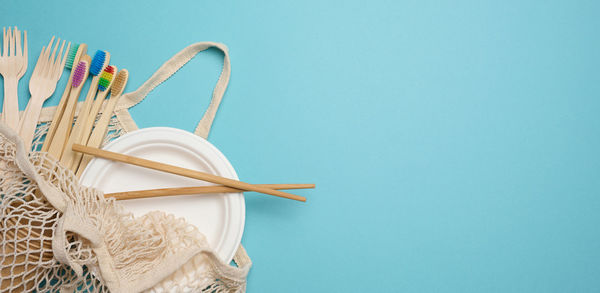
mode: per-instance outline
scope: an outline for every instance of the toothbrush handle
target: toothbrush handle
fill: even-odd
[[[3,118],[5,123],[14,130],[18,131],[19,121],[19,116],[18,93],[18,79],[14,76],[5,79],[4,98]]]
[[[42,152],[47,152],[51,144],[53,138],[58,126],[58,123],[61,119],[64,113],[66,106],[68,97],[70,96],[71,85],[72,81],[72,73],[68,81],[67,85],[60,100],[59,104],[56,108],[56,110],[51,121],[50,127],[47,132],[42,148]]]
[[[56,129],[51,141],[46,151],[57,160],[60,160],[62,156],[64,147],[67,142],[68,138],[72,131],[75,110],[76,110],[77,103],[81,88],[76,89],[70,89],[70,93],[68,99],[66,103],[65,108],[60,120],[51,122],[56,125]]]
[[[116,96],[109,99],[91,135],[87,142],[87,146],[96,147],[100,147],[104,138],[109,123],[113,113],[115,107],[118,100],[121,96]],[[76,173],[77,177],[79,178],[93,157],[90,155],[84,154],[77,168]]]

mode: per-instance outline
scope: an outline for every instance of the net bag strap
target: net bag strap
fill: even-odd
[[[210,48],[215,48],[223,52],[224,58],[222,72],[213,91],[212,98],[208,107],[193,133],[207,139],[210,132],[213,121],[229,82],[231,72],[230,59],[227,47],[224,44],[211,42],[199,42],[186,47],[167,61],[145,82],[135,91],[123,95],[116,109],[117,114],[126,131],[131,131],[137,128],[127,110],[139,103],[155,88],[168,79],[192,59],[199,53]],[[243,246],[240,243],[233,260],[240,267],[252,264],[251,260]]]
[[[208,136],[213,121],[229,82],[231,70],[228,49],[224,44],[212,42],[200,42],[191,45],[183,49],[167,61],[145,82],[135,91],[123,95],[116,108],[116,111],[130,108],[143,100],[151,91],[169,78],[199,53],[210,48],[215,48],[223,52],[224,56],[223,66],[221,74],[213,91],[212,98],[209,105],[197,126],[194,133],[204,138]]]

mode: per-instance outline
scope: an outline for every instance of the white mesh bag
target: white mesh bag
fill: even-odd
[[[81,186],[72,172],[45,153],[25,151],[21,140],[14,131],[0,123],[0,241],[0,292],[221,292],[244,292],[251,262],[241,245],[234,258],[237,267],[222,262],[211,249],[202,233],[183,219],[157,211],[136,218],[113,200],[104,199],[103,194],[97,190]],[[127,109],[138,103],[154,88],[172,75],[199,52],[214,47],[224,52],[224,66],[208,109],[196,129],[196,134],[206,137],[228,83],[230,71],[229,56],[225,46],[217,43],[196,43],[184,49],[168,61],[146,82],[137,90],[122,97],[110,125],[111,134],[106,141],[137,128]],[[40,145],[55,107],[42,111],[36,134],[35,149]]]

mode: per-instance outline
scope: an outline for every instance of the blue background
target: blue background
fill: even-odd
[[[0,10],[0,26],[16,25],[29,31],[30,51],[29,72],[20,84],[21,109],[26,106],[27,84],[37,56],[52,35],[88,44],[91,52],[101,48],[112,53],[114,64],[131,72],[128,91],[135,89],[166,60],[185,46],[198,41],[218,41],[230,46],[233,77],[209,138],[230,160],[243,180],[259,183],[315,182],[318,189],[299,192],[309,198],[306,204],[254,194],[247,194],[247,221],[243,242],[254,262],[249,278],[248,292],[600,292],[600,284],[600,68],[600,1],[286,1],[98,1],[3,1]],[[131,111],[139,127],[170,126],[192,131],[207,105],[222,63],[222,56],[216,49],[203,53]],[[45,105],[57,105],[56,95]]]

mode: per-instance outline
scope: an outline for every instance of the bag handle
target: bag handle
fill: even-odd
[[[225,44],[210,42],[199,42],[186,47],[167,61],[145,82],[136,90],[122,96],[115,111],[123,109],[127,109],[139,103],[155,88],[169,78],[199,53],[210,48],[216,48],[223,52],[224,56],[223,66],[221,74],[214,89],[211,101],[202,118],[193,133],[207,139],[213,121],[229,82],[231,70],[228,50]]]
[[[130,125],[133,129],[137,128],[134,122],[131,118],[127,110],[140,102],[155,88],[174,74],[200,52],[213,47],[218,49],[223,52],[224,56],[223,67],[221,74],[214,89],[211,101],[204,115],[198,124],[194,133],[204,138],[207,138],[217,111],[228,84],[231,72],[230,61],[227,47],[224,44],[211,42],[199,42],[191,45],[185,48],[163,64],[150,78],[135,91],[126,94],[122,96],[115,110],[119,119],[125,125]],[[240,267],[244,267],[248,268],[252,266],[252,262],[247,253],[244,247],[240,244],[234,257],[234,262]],[[125,111],[126,115],[120,115],[118,114]]]

